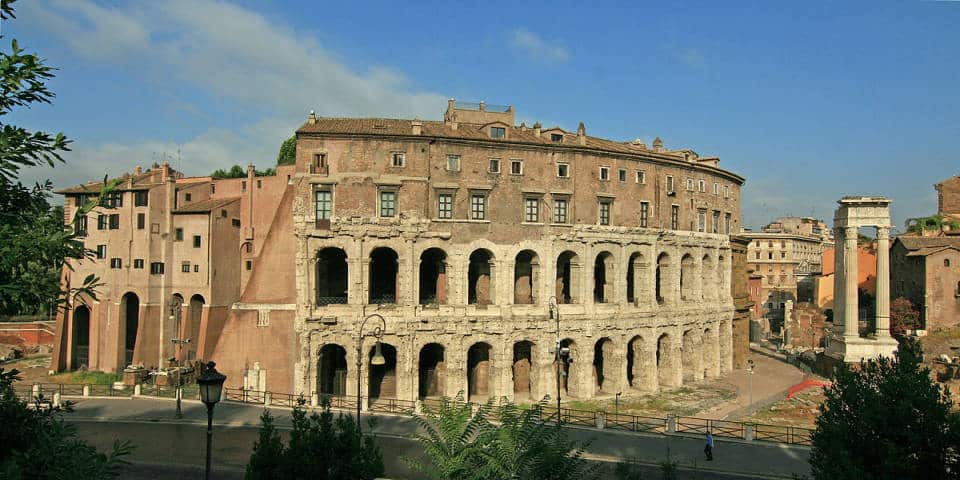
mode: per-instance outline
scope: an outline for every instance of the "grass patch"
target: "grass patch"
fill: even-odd
[[[122,375],[117,373],[112,373],[92,371],[75,371],[71,372],[65,372],[50,376],[50,381],[54,383],[73,384],[110,384],[122,380]]]

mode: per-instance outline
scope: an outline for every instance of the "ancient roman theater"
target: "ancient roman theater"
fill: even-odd
[[[227,386],[298,394],[357,395],[357,347],[363,321],[360,392],[373,403],[381,399],[417,400],[460,393],[472,401],[504,397],[522,402],[555,396],[558,374],[564,399],[601,397],[629,391],[652,392],[722,375],[732,368],[731,233],[740,231],[740,176],[720,168],[718,157],[704,157],[689,149],[667,149],[661,140],[618,142],[587,135],[583,122],[575,131],[515,123],[515,108],[450,101],[442,120],[310,117],[296,132],[296,165],[278,168],[277,175],[228,180],[181,176],[164,166],[155,186],[149,186],[151,205],[166,202],[167,209],[146,220],[159,246],[147,253],[152,272],[104,273],[109,289],[87,309],[88,323],[120,326],[97,329],[64,319],[60,367],[76,362],[77,338],[86,338],[89,361],[96,369],[116,370],[131,362],[157,366],[173,354],[170,338],[194,337],[189,357],[215,360],[228,377]],[[198,230],[194,243],[192,266],[183,262],[176,243],[194,224]],[[166,312],[182,298],[185,322]],[[105,267],[103,261],[80,266],[77,275]],[[570,354],[557,361],[556,344]],[[92,328],[88,334],[73,333],[78,328]]]

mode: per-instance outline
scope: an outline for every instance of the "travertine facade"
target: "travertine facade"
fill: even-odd
[[[384,366],[370,366],[375,340],[365,336],[361,386],[365,397],[411,399],[463,392],[471,399],[505,396],[522,400],[554,395],[557,369],[564,373],[564,398],[601,396],[632,388],[648,392],[722,374],[732,367],[731,231],[739,231],[741,177],[718,168],[718,158],[701,158],[691,150],[667,151],[658,138],[649,149],[639,141],[620,143],[588,136],[582,123],[577,132],[513,125],[513,109],[479,105],[461,106],[451,101],[443,121],[310,118],[297,132],[297,163],[287,180],[276,183],[276,202],[262,218],[242,218],[241,234],[261,237],[225,322],[216,325],[216,343],[207,353],[228,375],[228,386],[249,385],[285,392],[355,395],[358,328],[363,318],[375,313],[385,317]],[[570,348],[573,361],[556,367],[552,350],[557,333],[547,309],[551,300],[559,304],[561,346]]]

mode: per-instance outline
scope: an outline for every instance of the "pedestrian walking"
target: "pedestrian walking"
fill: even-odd
[[[713,447],[714,443],[712,433],[708,430],[706,434],[706,444],[704,450],[705,455],[707,461],[713,461]]]

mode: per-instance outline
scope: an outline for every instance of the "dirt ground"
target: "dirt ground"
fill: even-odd
[[[14,368],[20,372],[21,381],[25,384],[42,383],[58,383],[71,384],[92,383],[99,384],[110,383],[120,380],[121,376],[117,374],[79,371],[73,372],[66,372],[50,375],[51,354],[34,354],[0,365],[6,372]]]
[[[941,364],[937,360],[942,354],[952,358],[960,357],[960,328],[954,328],[954,329],[930,333],[926,336],[921,338],[921,344],[923,348],[925,363],[926,366],[931,369],[932,375],[936,377],[938,373],[945,373],[947,369],[945,365]],[[955,407],[960,408],[958,401],[960,398],[960,378],[955,378],[942,383],[950,389],[955,403]],[[954,367],[955,370],[959,367]]]
[[[741,420],[743,421],[774,425],[793,426],[813,429],[820,412],[819,407],[824,400],[823,387],[810,387],[796,394],[790,399],[784,399]]]

